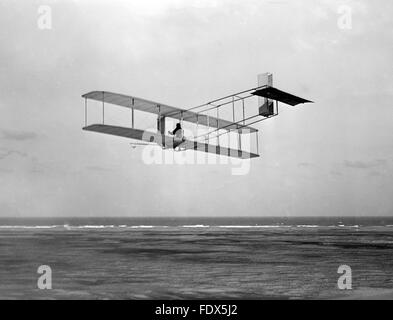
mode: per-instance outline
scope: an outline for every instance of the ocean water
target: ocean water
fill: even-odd
[[[393,289],[393,218],[334,218],[116,218],[0,219],[0,298],[5,299],[327,299],[356,296],[359,292],[385,292]],[[52,290],[38,290],[37,285],[38,275],[37,270],[40,265],[49,265],[52,271]],[[340,276],[337,272],[339,265],[349,265],[352,270],[352,290],[338,290],[337,281]]]

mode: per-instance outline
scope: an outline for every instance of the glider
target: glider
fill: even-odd
[[[83,130],[118,136],[140,141],[134,145],[155,144],[165,149],[174,149],[178,151],[191,150],[244,159],[259,157],[258,136],[258,130],[251,125],[278,115],[278,102],[293,106],[312,102],[273,87],[273,76],[269,73],[258,75],[258,87],[253,88],[223,97],[189,109],[183,109],[129,95],[122,94],[105,91],[92,91],[81,96],[85,99],[85,124]],[[105,104],[131,109],[130,126],[118,126],[105,123]],[[166,122],[169,118],[181,123],[188,123],[197,127],[197,134],[187,138],[182,130],[173,136],[166,134]],[[149,113],[155,115],[157,120],[155,133],[135,126],[135,110],[145,114]],[[101,102],[102,106],[102,123],[87,124],[88,114],[88,100]],[[256,151],[246,150],[241,146],[245,135],[256,135]],[[237,134],[237,145],[233,147],[220,141],[220,136],[232,133]],[[228,106],[231,110],[231,119],[220,117],[220,112]],[[246,106],[246,102],[255,97],[259,98],[257,104],[252,107]],[[201,134],[199,128],[204,128]]]

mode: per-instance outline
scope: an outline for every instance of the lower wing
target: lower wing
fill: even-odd
[[[131,128],[107,125],[99,124],[94,124],[83,128],[83,130],[97,132],[112,135],[138,140],[150,143],[155,143],[162,147],[173,148],[173,137],[171,137],[157,133]],[[243,159],[247,159],[259,157],[259,154],[247,152],[246,151],[219,146],[189,140],[185,140],[179,147],[189,150],[199,151],[209,153]]]

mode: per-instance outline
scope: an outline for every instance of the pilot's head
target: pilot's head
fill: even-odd
[[[182,124],[178,123],[176,124],[176,128],[177,128],[181,129],[181,125]]]

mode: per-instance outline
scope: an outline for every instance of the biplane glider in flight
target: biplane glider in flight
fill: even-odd
[[[278,102],[292,106],[312,102],[273,87],[273,76],[269,73],[258,75],[258,86],[253,88],[229,95],[189,109],[183,109],[156,102],[127,95],[103,91],[92,91],[81,96],[85,99],[85,124],[83,130],[96,132],[123,137],[140,141],[134,145],[155,144],[166,149],[174,149],[178,151],[191,150],[244,159],[259,157],[258,137],[259,131],[251,125],[278,115]],[[105,103],[130,109],[131,114],[127,117],[130,121],[129,126],[109,125],[105,119]],[[166,133],[166,121],[170,119],[179,122],[182,128],[184,123],[195,125],[197,134],[191,137],[185,137],[183,129],[178,130],[173,136]],[[143,115],[152,114],[156,116],[156,132],[147,131],[135,125],[135,111]],[[88,111],[88,100],[94,100],[102,106],[102,123],[87,125]],[[242,148],[242,143],[246,135],[256,135],[256,150]],[[219,137],[231,134],[236,134],[236,146],[226,144]],[[257,102],[250,106],[247,102],[256,96]],[[223,108],[229,109],[229,117],[225,118]],[[204,131],[200,133],[202,126]]]

